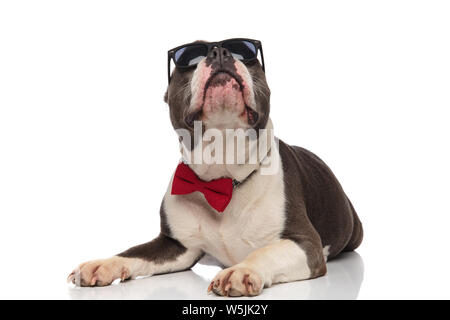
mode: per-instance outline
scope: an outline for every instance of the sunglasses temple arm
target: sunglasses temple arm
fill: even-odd
[[[265,73],[265,67],[264,58],[262,46],[259,46],[260,51],[261,55],[262,68]]]
[[[168,59],[168,63],[167,61],[168,65],[168,82],[170,85],[171,75],[170,68],[171,58],[169,54]]]

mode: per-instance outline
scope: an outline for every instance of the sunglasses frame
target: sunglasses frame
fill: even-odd
[[[202,45],[207,48],[207,54],[209,54],[211,50],[215,47],[221,48],[224,43],[231,41],[247,41],[251,43],[255,46],[256,50],[255,58],[239,60],[245,63],[254,62],[252,61],[258,60],[258,50],[260,51],[262,68],[265,73],[265,68],[263,52],[261,41],[252,39],[244,38],[232,38],[216,42],[194,42],[185,44],[174,48],[168,51],[168,79],[169,85],[171,78],[171,69],[170,71],[171,64],[171,60],[173,60],[176,67],[182,69],[187,69],[195,67],[197,64],[186,66],[178,66],[175,60],[175,55],[176,51],[182,48],[190,46],[197,46]]]

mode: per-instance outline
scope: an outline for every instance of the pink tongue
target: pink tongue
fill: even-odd
[[[240,114],[245,110],[245,104],[242,92],[239,85],[235,79],[226,73],[222,73],[215,76],[211,81],[205,95],[203,107],[203,111],[205,115],[225,109]]]

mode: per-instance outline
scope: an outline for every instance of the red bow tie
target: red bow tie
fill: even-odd
[[[199,179],[191,168],[184,163],[180,163],[177,168],[173,180],[171,194],[174,195],[178,195],[189,194],[196,191],[200,191],[205,197],[205,198],[210,205],[219,212],[223,212],[228,205],[232,197],[233,185],[231,178],[223,178],[214,180],[207,182]]]

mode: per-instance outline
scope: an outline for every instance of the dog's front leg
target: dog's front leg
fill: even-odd
[[[241,262],[229,268],[222,270],[213,280],[208,288],[208,292],[212,291],[219,295],[234,296],[252,296],[260,294],[264,287],[269,287],[274,283],[303,280],[317,277],[326,274],[326,264],[320,246],[312,246],[313,242],[306,240],[302,241],[302,246],[291,240],[283,239],[265,247],[255,250],[245,259]]]
[[[107,259],[97,260],[90,261],[82,264],[69,275],[68,280],[79,286],[103,286],[111,284],[113,281],[120,278],[121,280],[132,279],[138,276],[148,276],[156,274],[172,272],[188,269],[198,261],[202,254],[201,250],[193,249],[187,249],[178,241],[161,233],[157,238],[147,243],[133,247],[122,253]]]

